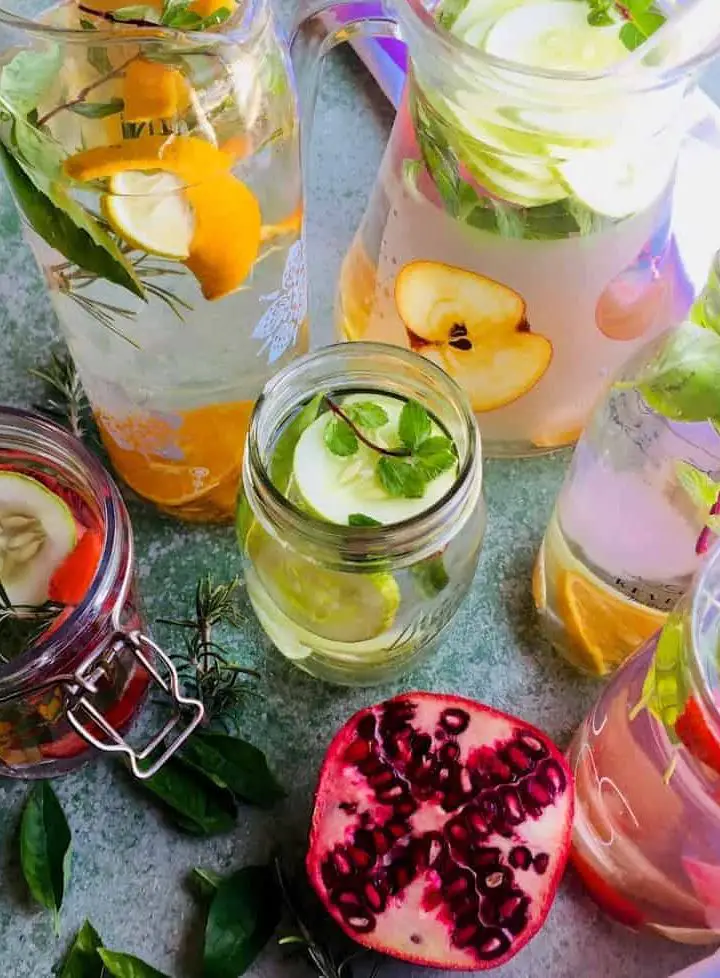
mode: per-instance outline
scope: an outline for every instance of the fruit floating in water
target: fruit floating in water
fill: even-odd
[[[310,879],[329,912],[349,936],[366,947],[414,963],[452,970],[484,970],[507,962],[538,932],[546,918],[568,858],[574,801],[572,775],[560,751],[541,732],[522,721],[465,698],[425,693],[408,693],[357,713],[337,734],[328,751],[317,788],[307,864]]]
[[[547,371],[553,356],[552,344],[547,338],[532,332],[525,317],[526,304],[519,294],[501,283],[458,267],[430,261],[417,261],[404,266],[396,280],[395,295],[398,312],[411,336],[412,345],[419,353],[438,364],[466,390],[475,411],[484,412],[502,407],[516,400],[531,390]]]

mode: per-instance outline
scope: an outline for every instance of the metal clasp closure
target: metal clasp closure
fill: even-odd
[[[183,695],[176,668],[165,652],[152,640],[138,631],[125,632],[120,630],[116,632],[108,647],[98,656],[96,651],[82,663],[72,676],[62,677],[67,700],[66,718],[76,733],[90,745],[103,753],[124,755],[128,759],[133,775],[141,781],[152,777],[185,742],[202,721],[206,710],[200,701]],[[99,692],[98,685],[102,680],[111,678],[115,659],[128,650],[138,663],[172,700],[174,705],[174,714],[157,734],[140,750],[133,749],[122,736],[94,705],[91,698]],[[96,737],[87,723],[101,730],[111,743],[105,743]],[[174,731],[176,735],[168,745],[164,742]],[[154,663],[153,659],[164,668],[162,673]],[[151,659],[144,650],[152,653]]]

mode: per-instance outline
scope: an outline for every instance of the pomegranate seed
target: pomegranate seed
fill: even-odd
[[[370,756],[371,750],[370,744],[364,740],[355,740],[346,750],[344,754],[344,758],[348,763],[355,764],[366,759]]]
[[[532,854],[528,848],[524,846],[518,846],[511,850],[508,861],[511,867],[523,870],[527,870],[533,862]]]
[[[549,855],[545,853],[540,853],[535,858],[533,862],[533,867],[539,875],[543,875],[547,870],[549,863]]]

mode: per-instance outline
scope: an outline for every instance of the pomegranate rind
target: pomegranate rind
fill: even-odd
[[[347,935],[362,946],[414,964],[459,971],[480,971],[500,966],[516,955],[542,929],[568,862],[574,809],[573,776],[563,755],[541,731],[518,718],[463,697],[413,691],[358,712],[337,732],[323,763],[316,792],[307,859],[308,878],[330,914]],[[464,793],[460,802],[448,785],[419,800],[415,765],[435,762],[453,744],[461,748],[457,761]],[[551,770],[561,787],[543,808],[522,809],[523,822],[509,826],[506,807],[521,796],[531,804],[531,785]],[[515,771],[503,782],[502,767],[489,771],[488,758],[508,758],[507,749],[534,743],[540,750],[524,776]],[[496,796],[501,799],[496,820],[489,819],[487,834],[456,842],[454,836],[472,815],[477,825],[477,808]],[[511,934],[501,915],[496,925],[484,918],[486,904],[495,916],[524,895],[530,896],[525,922]],[[439,724],[446,711],[468,715],[467,729],[450,734]],[[463,943],[476,922],[476,943],[499,949],[489,954]],[[396,734],[388,735],[388,717],[404,716],[410,718],[398,721]],[[420,762],[416,756],[419,742],[433,740]],[[414,801],[419,808],[403,817],[397,811]],[[506,939],[488,943],[487,935],[501,930]],[[370,742],[357,732],[362,723],[365,733],[375,724]],[[363,757],[363,741],[371,744],[372,760]],[[484,865],[488,853],[496,853],[497,864]],[[377,840],[375,846],[366,842],[370,834]],[[353,905],[360,892],[368,896]],[[504,887],[493,893],[487,886]]]

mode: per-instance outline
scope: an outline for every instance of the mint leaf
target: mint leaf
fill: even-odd
[[[341,457],[351,456],[357,452],[359,444],[356,436],[348,424],[341,418],[333,417],[328,423],[325,429],[324,436],[324,441],[327,448],[334,454]]]
[[[354,527],[376,527],[384,525],[381,522],[373,518],[360,513],[353,514],[350,514],[348,518],[348,525]]]
[[[3,68],[0,77],[0,98],[10,104],[14,113],[25,116],[38,105],[44,95],[56,82],[62,63],[62,52],[59,45],[53,44],[42,50],[26,50],[19,53]]]
[[[354,423],[359,427],[371,430],[377,429],[388,423],[389,419],[387,413],[383,407],[371,401],[364,401],[362,402],[353,402],[342,407],[343,413]]]
[[[632,384],[640,393],[651,409],[672,420],[690,422],[720,419],[720,335],[687,320],[671,334],[658,354],[641,372]]]
[[[415,453],[415,457],[425,476],[428,481],[434,479],[442,473],[450,469],[456,464],[457,460],[452,441],[448,438],[443,436],[434,436],[423,441],[418,447]]]
[[[95,119],[100,119],[117,114],[124,109],[124,101],[120,98],[115,98],[103,103],[79,102],[68,106],[71,111],[86,118]]]
[[[450,581],[442,555],[426,559],[411,567],[410,572],[423,596],[433,598],[447,587]]]
[[[432,427],[430,415],[420,403],[410,398],[404,404],[399,418],[398,431],[399,436],[405,446],[411,451],[415,451],[418,447],[430,434]]]
[[[622,28],[619,35],[620,40],[627,49],[632,52],[644,44],[647,39],[645,35],[637,28],[635,24],[628,22]]]
[[[412,462],[388,456],[382,456],[379,461],[376,468],[376,473],[380,483],[388,495],[397,498],[420,498],[424,496],[427,480],[421,471]]]

